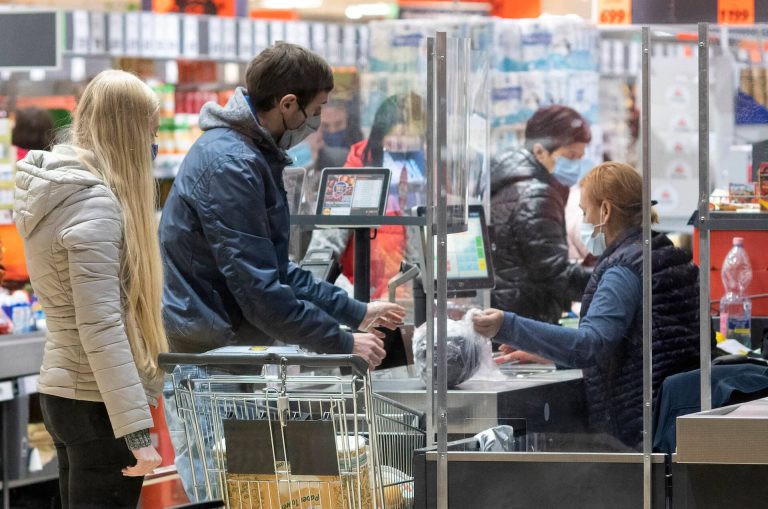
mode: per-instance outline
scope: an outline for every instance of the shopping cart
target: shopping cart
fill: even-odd
[[[413,451],[426,446],[422,414],[372,392],[367,363],[353,355],[315,355],[267,353],[219,354],[214,352],[199,355],[179,354],[161,354],[160,365],[172,375],[177,409],[183,424],[189,450],[191,484],[208,499],[221,497],[229,508],[285,509],[407,509],[413,505]],[[310,369],[346,374],[301,373]]]

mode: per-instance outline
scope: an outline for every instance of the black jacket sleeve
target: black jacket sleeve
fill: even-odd
[[[522,220],[520,224],[523,234],[521,238],[527,247],[522,252],[530,279],[535,282],[551,285],[553,290],[563,295],[563,301],[580,300],[590,276],[589,271],[580,265],[569,260],[564,211],[561,207],[554,205],[561,201],[553,187],[541,184],[527,187],[519,203],[517,213]]]

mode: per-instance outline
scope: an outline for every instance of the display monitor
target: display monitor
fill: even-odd
[[[316,214],[326,216],[357,216],[376,217],[385,215],[390,179],[390,170],[383,168],[325,168],[322,174]]]
[[[468,209],[468,226],[466,231],[459,233],[455,233],[447,235],[447,265],[446,270],[448,282],[448,291],[454,293],[482,289],[492,289],[495,285],[492,259],[491,246],[484,209],[481,205],[470,205]],[[425,207],[419,207],[416,212],[420,216],[424,216],[426,212]],[[435,265],[436,267],[437,250],[435,244]],[[422,247],[426,246],[423,234],[422,239]]]

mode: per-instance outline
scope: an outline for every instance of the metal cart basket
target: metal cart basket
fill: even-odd
[[[208,499],[222,498],[229,508],[289,509],[407,509],[413,506],[413,452],[426,445],[422,414],[372,392],[367,364],[359,357],[348,355],[314,355],[266,353],[222,354],[213,352],[199,355],[179,354],[161,354],[160,363],[172,376],[177,410],[183,423],[189,453],[191,482],[195,492]],[[342,368],[342,375],[300,374],[301,368]]]

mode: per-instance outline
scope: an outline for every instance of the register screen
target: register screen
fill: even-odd
[[[376,216],[380,214],[380,205],[382,201],[382,195],[385,191],[385,175],[339,174],[329,176],[324,190],[322,215],[347,215]]]
[[[485,250],[480,213],[469,210],[469,214],[467,231],[460,233],[447,235],[447,275],[449,279],[480,279],[488,277],[487,254]]]

